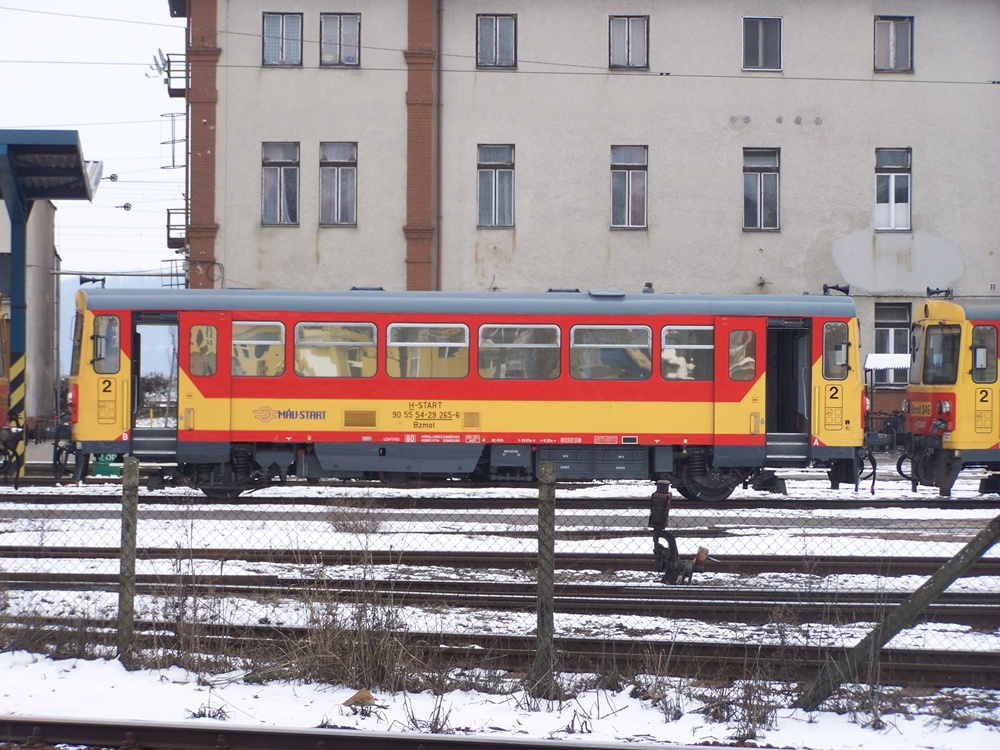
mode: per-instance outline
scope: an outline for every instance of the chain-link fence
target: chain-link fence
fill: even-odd
[[[787,496],[740,490],[726,503],[697,505],[672,498],[661,536],[651,527],[652,483],[560,485],[555,492],[555,637],[689,642],[850,646],[998,515],[996,507],[976,506],[978,477],[961,477],[949,500],[902,482],[879,482],[874,492],[831,489],[820,473],[790,476]],[[467,485],[415,489],[346,482],[309,487],[292,483],[255,492],[232,503],[213,503],[192,490],[140,491],[136,535],[134,617],[144,627],[206,626],[307,628],[317,622],[317,607],[347,611],[373,592],[393,610],[382,624],[430,634],[521,636],[535,632],[537,616],[534,594],[539,549],[537,487],[474,489]],[[24,492],[0,494],[0,612],[7,646],[17,646],[32,622],[47,629],[75,629],[83,622],[114,623],[118,614],[123,520],[121,483],[56,489],[60,502],[21,501]],[[1000,551],[995,546],[924,615],[889,642],[892,648],[1000,652]],[[683,583],[666,583],[662,566],[666,532],[675,539]]]

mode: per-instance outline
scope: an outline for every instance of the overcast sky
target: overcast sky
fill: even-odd
[[[167,0],[0,0],[0,129],[78,130],[85,160],[103,162],[104,178],[116,173],[118,181],[102,180],[92,204],[85,201],[57,201],[56,244],[65,270],[97,274],[116,271],[162,271],[164,261],[181,257],[166,247],[167,208],[183,208],[183,169],[164,169],[172,163],[184,165],[183,143],[174,157],[164,142],[184,138],[184,117],[177,118],[177,132],[171,132],[169,113],[184,113],[184,99],[169,99],[163,80],[151,66],[160,49],[164,54],[184,52],[184,19],[171,19]]]

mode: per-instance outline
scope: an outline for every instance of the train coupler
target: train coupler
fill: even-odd
[[[774,471],[768,470],[762,470],[755,476],[749,479],[744,482],[744,489],[750,487],[757,491],[766,491],[775,494],[787,494],[786,480],[777,476]]]

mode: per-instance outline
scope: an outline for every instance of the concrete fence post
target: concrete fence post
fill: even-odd
[[[135,597],[139,469],[139,459],[128,455],[124,460],[121,532],[119,590],[117,625],[117,651],[119,660],[128,668],[132,665],[133,657],[135,617]]]
[[[537,648],[534,672],[530,693],[536,697],[552,698],[555,692],[554,673],[554,584],[555,564],[554,558],[555,524],[555,465],[551,462],[541,462],[539,466],[538,521],[537,606]]]

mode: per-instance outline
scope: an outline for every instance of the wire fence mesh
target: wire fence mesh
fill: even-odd
[[[832,490],[819,474],[789,481],[787,497],[740,489],[728,503],[671,506],[664,529],[675,537],[680,561],[691,560],[702,547],[709,555],[686,588],[664,583],[655,552],[658,542],[650,525],[651,483],[562,485],[556,491],[554,636],[662,641],[850,646],[862,638],[890,607],[918,587],[937,564],[954,555],[997,514],[996,508],[947,507],[978,496],[978,478],[964,476],[941,506],[932,491],[913,493],[905,482],[880,482],[874,496],[848,488]],[[317,622],[317,608],[357,609],[361,592],[394,592],[388,624],[417,632],[525,635],[536,631],[536,601],[530,596],[504,601],[499,596],[536,581],[538,542],[537,488],[472,490],[468,485],[415,489],[345,482],[309,487],[286,484],[257,492],[231,503],[210,502],[196,491],[140,491],[137,527],[135,619],[176,629],[182,623],[240,627],[264,624],[301,628]],[[61,618],[64,629],[84,620],[114,621],[118,610],[122,513],[122,485],[113,479],[106,484],[57,489],[74,497],[54,503],[21,500],[24,491],[0,494],[0,613],[9,647],[18,623]],[[1000,652],[1000,614],[1000,608],[1000,551],[994,546],[983,559],[989,564],[957,580],[946,593],[968,597],[907,627],[887,645],[894,648]],[[685,591],[684,601],[662,611],[648,605],[666,590]],[[494,600],[470,600],[472,586],[492,585]],[[856,499],[899,499],[890,507],[856,507]],[[559,587],[591,586],[561,598]],[[439,596],[413,594],[437,586]],[[915,561],[923,561],[921,572],[908,572]],[[767,566],[778,559],[796,564]]]

